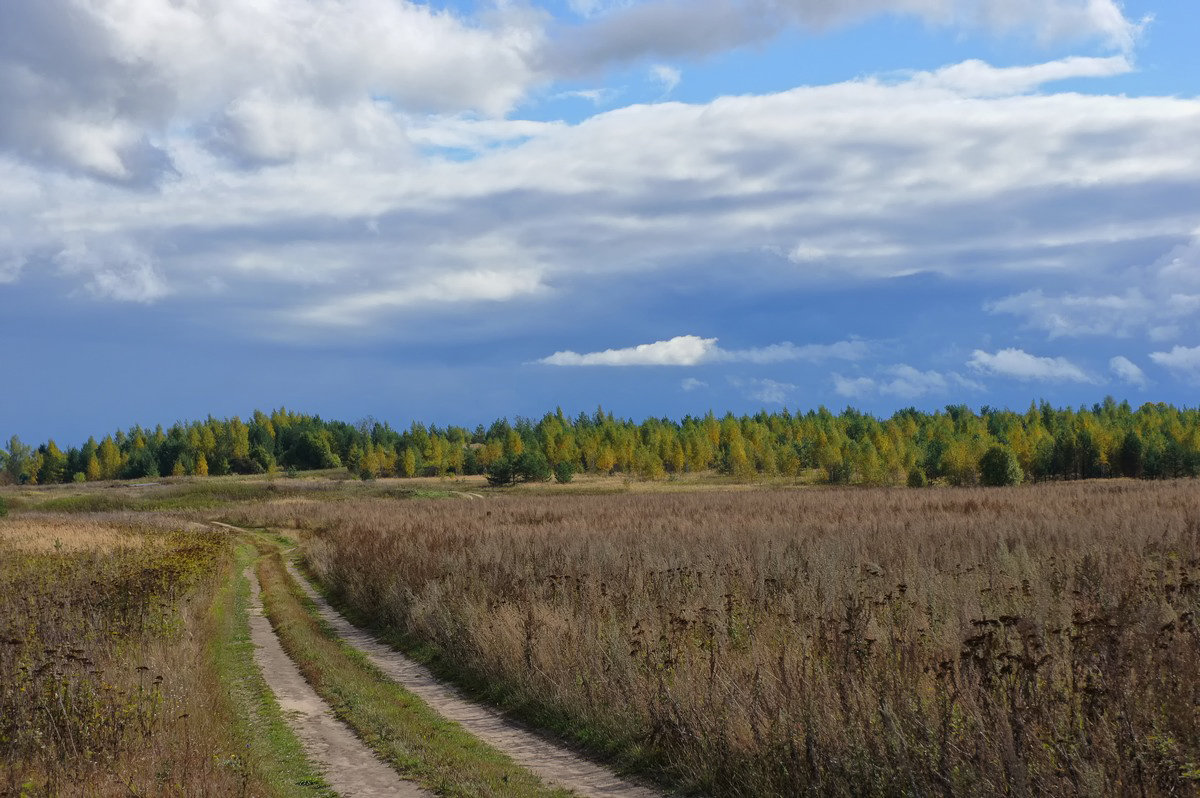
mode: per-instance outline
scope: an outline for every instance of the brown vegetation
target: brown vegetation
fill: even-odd
[[[676,780],[719,795],[1196,795],[1200,775],[1200,495],[1194,482],[1071,484],[988,490],[818,490],[652,495],[512,497],[479,502],[393,502],[246,508],[246,521],[312,529],[305,549],[312,569],[346,604],[375,621],[435,646],[463,674],[495,684],[508,701]]]
[[[50,517],[0,521],[0,725],[0,793],[28,795],[111,795],[244,794],[247,775],[236,759],[227,755],[228,717],[207,650],[211,590],[227,574],[224,539],[211,533],[147,530],[145,520],[137,526]]]

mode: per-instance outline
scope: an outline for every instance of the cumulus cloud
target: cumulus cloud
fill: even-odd
[[[689,278],[703,286],[729,273],[708,263],[751,267],[764,279],[743,284],[744,291],[775,292],[779,279],[849,281],[931,270],[964,278],[998,273],[1080,275],[1095,283],[1133,252],[1155,250],[1193,235],[1200,212],[1199,100],[1175,98],[1022,94],[1000,97],[909,80],[866,79],[758,96],[723,97],[704,104],[658,103],[602,112],[576,125],[463,115],[406,117],[403,145],[368,114],[348,117],[332,138],[353,143],[331,153],[322,133],[276,126],[274,136],[239,138],[240,164],[184,131],[158,139],[178,174],[151,197],[105,182],[78,179],[0,154],[0,235],[0,253],[28,262],[18,279],[45,267],[47,255],[79,240],[100,251],[116,241],[136,240],[174,293],[219,281],[262,310],[278,310],[301,327],[338,316],[364,331],[387,331],[367,321],[393,317],[396,307],[466,308],[471,303],[416,299],[447,274],[510,273],[513,290],[492,292],[499,302],[540,296],[528,274],[566,297],[585,280],[597,290],[625,291],[631,273],[653,280],[655,271],[689,267]],[[319,295],[275,289],[298,281],[327,286]],[[1172,293],[1200,294],[1176,265]],[[259,313],[263,329],[277,329],[280,314]],[[466,157],[440,155],[440,149],[465,149]],[[211,137],[230,134],[214,122]]]
[[[857,340],[842,341],[831,344],[811,344],[800,346],[787,342],[756,348],[729,350],[718,347],[717,338],[703,338],[693,335],[685,335],[648,344],[581,354],[570,350],[557,352],[538,361],[544,365],[565,366],[693,366],[705,363],[742,363],[767,364],[794,361],[818,362],[829,359],[857,360],[864,357],[869,348],[865,342]]]
[[[1128,384],[1144,388],[1148,381],[1146,375],[1140,367],[1124,356],[1115,356],[1109,361],[1110,369],[1117,378]]]
[[[818,30],[886,14],[912,16],[932,24],[965,30],[985,30],[1001,35],[1026,34],[1042,42],[1090,39],[1124,52],[1132,48],[1144,23],[1128,20],[1116,0],[842,0],[836,3],[825,0],[648,0],[624,4],[601,15],[593,14],[602,5],[596,0],[580,0],[592,19],[548,43],[544,60],[553,71],[580,74],[643,58],[700,56],[766,40],[791,27]]]
[[[529,64],[531,52],[541,45],[543,24],[539,15],[514,8],[483,21],[466,19],[408,0],[347,0],[337,3],[283,0],[164,3],[157,0],[37,0],[0,3],[0,106],[23,109],[21,114],[0,114],[0,147],[34,161],[125,184],[151,183],[174,168],[166,135],[180,127],[196,135],[210,129],[214,144],[251,159],[284,159],[320,148],[353,146],[364,136],[383,137],[392,145],[401,137],[392,109],[442,112],[468,110],[501,115],[517,102],[536,78]]]
[[[1065,358],[1036,356],[1016,348],[1008,348],[992,353],[976,349],[967,365],[977,372],[987,375],[1013,378],[1024,381],[1066,381],[1088,383],[1096,381],[1082,369]]]
[[[1186,347],[1177,345],[1168,352],[1152,352],[1149,357],[1157,364],[1179,375],[1192,378],[1200,378],[1200,346],[1192,347]]]

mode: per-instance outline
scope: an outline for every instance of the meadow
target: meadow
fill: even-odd
[[[1200,494],[1194,480],[1048,484],[1009,489],[801,489],[597,495],[501,494],[484,501],[265,501],[229,509],[240,523],[300,529],[308,567],[341,606],[458,681],[523,716],[679,788],[726,796],[846,795],[1197,795],[1200,783]]]

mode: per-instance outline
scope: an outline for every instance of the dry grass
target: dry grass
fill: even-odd
[[[84,552],[101,553],[111,553],[118,549],[139,548],[157,540],[124,526],[93,522],[75,517],[14,520],[10,519],[0,520],[0,550],[25,553],[39,553],[58,552],[64,554],[72,554]]]
[[[346,604],[380,624],[431,644],[462,674],[487,683],[524,711],[687,785],[721,795],[1196,795],[1200,781],[1200,491],[1193,480],[1167,483],[1081,483],[987,490],[822,490],[496,498],[482,502],[393,502],[245,508],[245,523],[298,526],[312,531],[305,548],[312,569]]]
[[[244,794],[249,777],[238,761],[224,754],[229,736],[227,708],[208,664],[207,642],[211,639],[209,604],[212,588],[228,575],[225,541],[212,533],[160,531],[116,523],[49,517],[35,520],[10,519],[0,527],[0,741],[0,793],[30,795],[157,795]]]

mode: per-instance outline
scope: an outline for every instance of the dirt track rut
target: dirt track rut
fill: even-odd
[[[289,563],[288,568],[293,577],[315,604],[322,618],[347,642],[364,653],[371,663],[445,717],[458,723],[471,733],[504,753],[548,782],[571,790],[585,798],[661,798],[662,794],[620,777],[608,769],[587,760],[572,751],[516,725],[495,711],[468,700],[454,689],[436,679],[426,668],[386,645],[377,641],[368,633],[354,626],[329,605],[313,588],[304,576]]]
[[[250,627],[255,660],[310,759],[320,768],[326,780],[335,791],[346,798],[433,798],[433,794],[402,778],[379,758],[343,724],[334,717],[331,709],[310,686],[282,647],[263,611],[258,580],[250,577],[251,590]]]

